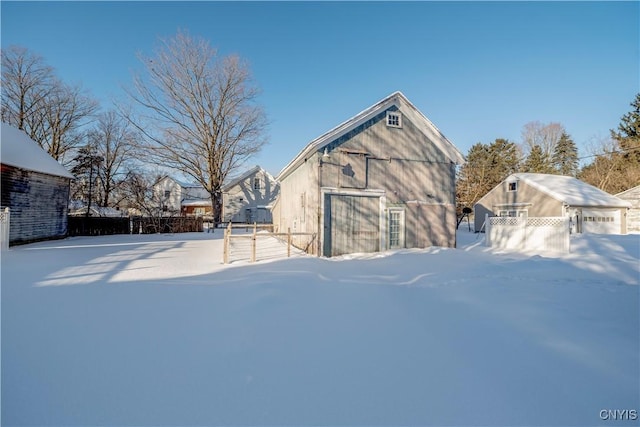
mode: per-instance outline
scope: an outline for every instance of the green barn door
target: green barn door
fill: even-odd
[[[325,204],[325,229],[324,256],[335,256],[345,254],[361,252],[365,253],[376,252],[380,250],[380,197],[344,195],[334,195],[326,195]]]

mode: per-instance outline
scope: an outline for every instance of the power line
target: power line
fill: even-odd
[[[579,157],[576,159],[580,160],[593,157],[596,157],[608,154],[621,154],[626,153],[632,151],[639,150],[640,146],[636,146],[628,149],[622,150],[616,150],[608,152],[604,152],[602,153],[585,156]]]

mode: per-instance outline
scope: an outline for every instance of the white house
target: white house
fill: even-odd
[[[223,222],[258,223],[272,223],[271,207],[279,193],[279,185],[272,175],[259,166],[256,166],[228,182],[223,188],[223,199],[222,216]]]
[[[203,187],[198,184],[184,182],[167,176],[159,180],[154,186],[155,199],[158,201],[160,210],[167,215],[177,215],[198,216],[211,215],[212,211],[211,199],[209,194]]]
[[[627,217],[627,231],[631,233],[640,233],[640,185],[634,187],[620,193],[615,196],[632,204],[628,212]]]

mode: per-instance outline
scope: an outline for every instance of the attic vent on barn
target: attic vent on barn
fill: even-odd
[[[396,112],[387,111],[387,113],[386,117],[387,121],[386,122],[388,127],[392,127],[401,128],[402,126],[402,116],[400,112],[394,111]]]

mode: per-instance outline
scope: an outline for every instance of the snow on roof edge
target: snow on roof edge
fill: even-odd
[[[0,162],[7,165],[40,173],[72,179],[76,177],[69,172],[66,168],[53,158],[23,131],[7,123],[1,122],[0,135]]]

